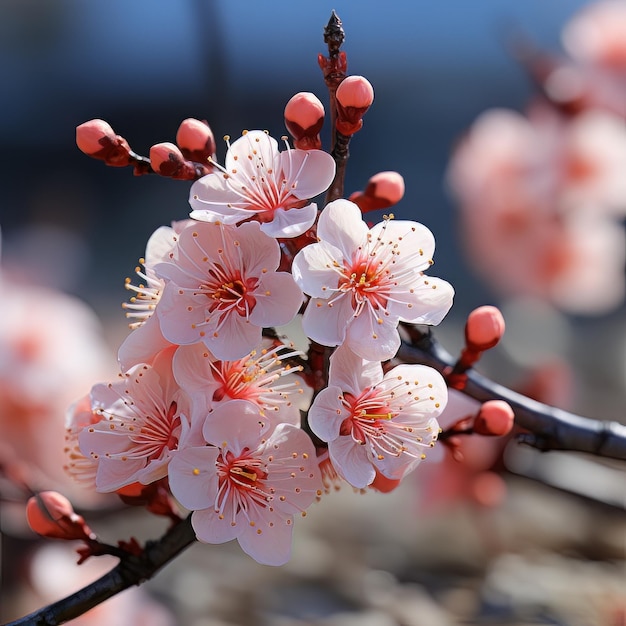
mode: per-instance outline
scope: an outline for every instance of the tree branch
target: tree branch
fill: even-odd
[[[157,541],[148,542],[142,554],[137,556],[131,554],[121,559],[117,566],[99,579],[75,593],[59,601],[12,622],[5,624],[5,626],[56,626],[79,616],[120,592],[149,579],[166,564],[192,544],[196,539],[189,516],[175,525]]]
[[[626,460],[626,426],[614,421],[597,420],[581,416],[538,402],[494,382],[471,369],[467,373],[467,380],[462,392],[481,402],[494,399],[504,400],[510,404],[514,411],[516,425],[530,432],[520,434],[519,440],[540,450],[564,450],[584,452],[608,458]],[[411,342],[403,341],[396,358],[406,363],[417,363],[429,365],[445,375],[455,365],[455,360],[437,341],[428,327],[422,327],[402,324],[403,328]]]

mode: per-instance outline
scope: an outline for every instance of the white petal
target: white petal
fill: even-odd
[[[341,436],[333,441],[329,442],[329,452],[331,460],[337,471],[343,478],[353,486],[357,488],[364,488],[373,482],[375,475],[375,470],[373,466],[367,458],[366,446],[360,445],[353,440],[351,436]]]
[[[340,250],[346,259],[350,259],[357,248],[365,242],[369,230],[366,223],[362,219],[361,211],[356,204],[340,198],[328,204],[320,215],[317,231],[318,238],[322,241],[328,242]]]
[[[345,294],[330,303],[326,300],[312,298],[309,302],[302,318],[302,327],[307,336],[320,344],[328,346],[335,346],[341,344],[344,340],[349,323],[353,316],[353,309],[351,301],[351,294]]]
[[[372,387],[379,383],[383,378],[383,371],[379,361],[368,361],[357,355],[344,344],[336,349],[330,359],[329,384],[338,386],[344,392],[357,396],[368,387]]]
[[[340,428],[341,424],[345,418],[349,417],[349,412],[340,400],[343,398],[342,389],[336,386],[329,386],[319,392],[309,410],[308,415],[308,422],[311,429],[322,441],[330,442],[336,439],[339,435]]]
[[[371,309],[365,308],[358,317],[353,320],[347,331],[346,342],[350,349],[361,357],[370,361],[383,361],[392,358],[400,347],[400,339],[397,327],[397,318],[389,316],[378,317]]]
[[[410,308],[405,304],[390,303],[387,310],[399,316],[401,320],[414,323],[436,325],[440,323],[452,306],[454,295],[454,289],[449,283],[438,278],[423,275],[419,281],[414,285],[413,302]]]
[[[286,564],[291,555],[293,525],[291,517],[284,519],[277,515],[273,515],[260,507],[255,510],[255,515],[258,510],[258,517],[254,519],[255,525],[250,527],[249,522],[243,531],[238,537],[238,541],[243,551],[259,563],[266,565],[278,566]]]
[[[227,507],[221,520],[219,514],[212,508],[207,508],[200,510],[196,510],[192,515],[192,526],[198,539],[202,542],[216,544],[224,543],[236,538],[242,532],[245,521],[240,520],[236,525],[232,526],[232,511],[230,507]]]
[[[327,190],[334,178],[336,168],[334,159],[326,152],[319,150],[311,150],[307,151],[296,149],[281,152],[278,159],[287,180],[290,184],[296,181],[296,186],[292,191],[293,195],[300,199],[310,199]]]
[[[335,263],[341,267],[343,266],[343,256],[340,250],[330,244],[323,242],[308,245],[297,253],[292,264],[292,274],[294,279],[303,291],[309,295],[318,298],[328,298],[332,295],[330,289],[336,289],[339,283],[339,275],[336,269]]]
[[[313,203],[301,208],[294,208],[286,210],[280,208],[275,211],[271,222],[261,223],[261,230],[270,237],[277,238],[290,238],[299,236],[308,230],[313,224],[317,216],[317,205]]]
[[[284,272],[278,272],[270,274],[263,275],[255,292],[256,303],[249,317],[251,323],[263,327],[280,326],[291,322],[300,309],[303,299],[303,295],[290,273]]]

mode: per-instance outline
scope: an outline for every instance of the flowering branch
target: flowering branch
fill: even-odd
[[[140,555],[127,554],[121,558],[117,566],[99,579],[75,593],[61,600],[5,625],[6,626],[55,626],[66,622],[79,616],[120,592],[149,579],[165,565],[183,551],[196,540],[189,516],[175,525],[157,541],[148,542]]]
[[[495,399],[507,401],[514,410],[516,424],[523,429],[528,431],[517,436],[519,441],[543,451],[554,450],[564,450],[584,452],[603,457],[626,460],[626,426],[613,421],[597,420],[581,416],[538,402],[494,382],[474,371],[470,370],[465,373],[466,379],[462,392],[481,402]],[[429,365],[445,375],[451,372],[455,364],[455,360],[437,341],[428,327],[402,324],[408,340],[404,340],[397,355],[398,359],[406,363],[417,363]]]

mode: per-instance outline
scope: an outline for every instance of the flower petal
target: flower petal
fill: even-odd
[[[317,233],[319,239],[331,244],[340,250],[345,258],[351,258],[354,251],[365,242],[369,230],[366,223],[362,219],[361,211],[356,204],[340,198],[328,204],[321,213],[319,219]]]
[[[362,446],[356,443],[351,436],[341,436],[329,443],[329,452],[332,463],[339,474],[348,482],[353,486],[357,488],[364,488],[373,482],[375,475],[375,471],[374,467],[367,458],[366,446]]]

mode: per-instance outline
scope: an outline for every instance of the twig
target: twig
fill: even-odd
[[[467,380],[462,392],[481,402],[494,399],[506,400],[514,410],[516,424],[527,431],[518,436],[519,441],[543,451],[554,450],[564,450],[584,452],[607,458],[626,460],[626,426],[614,421],[597,420],[581,416],[538,402],[492,381],[473,370],[468,370]],[[454,366],[455,360],[436,340],[428,327],[402,325],[411,342],[404,340],[396,358],[406,363],[419,363],[431,366],[445,375]]]
[[[75,593],[59,601],[12,622],[5,624],[5,626],[57,626],[77,617],[122,591],[150,579],[153,575],[195,541],[195,535],[189,517],[174,526],[159,540],[147,543],[141,556],[128,555],[121,559],[117,566],[99,579]]]

